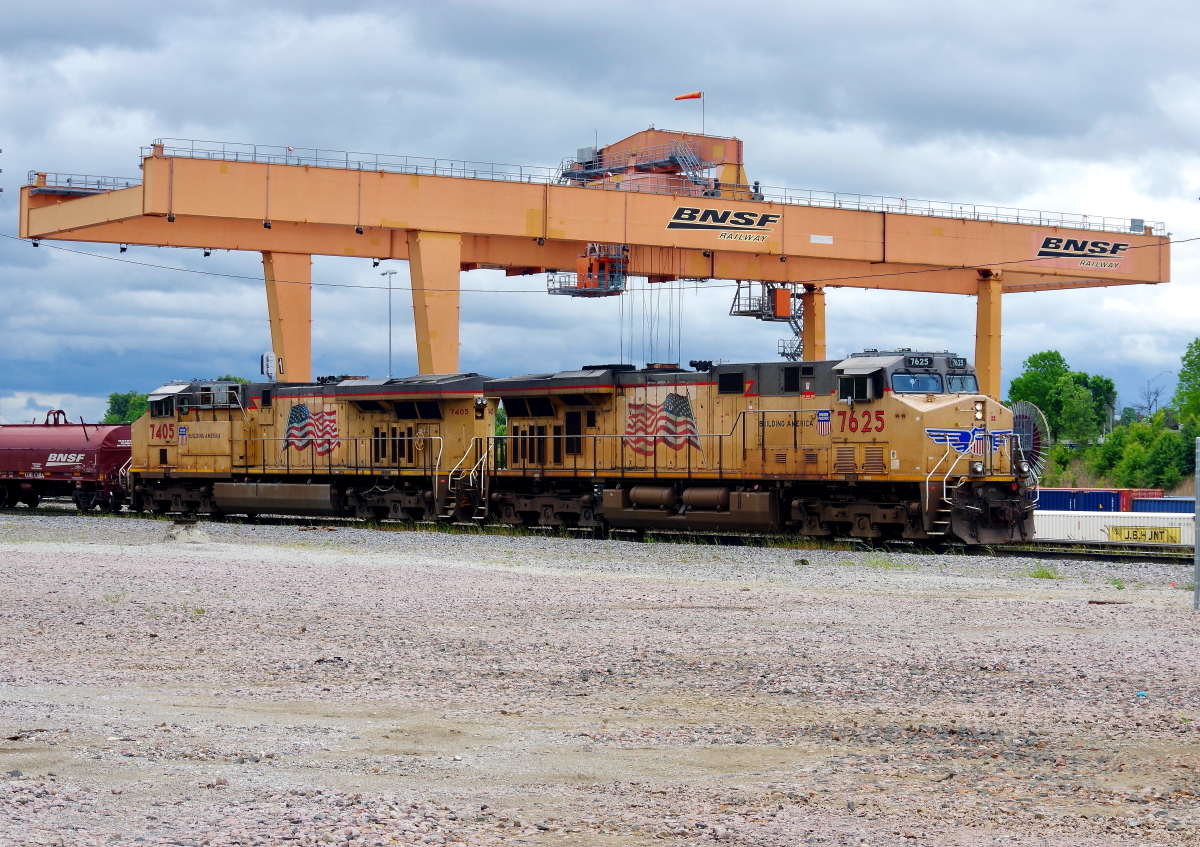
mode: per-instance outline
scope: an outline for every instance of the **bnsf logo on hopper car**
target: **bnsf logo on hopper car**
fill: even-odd
[[[768,233],[773,230],[773,224],[780,219],[781,215],[746,211],[707,209],[680,206],[676,211],[667,225],[667,229],[702,230],[720,232],[719,239],[731,240],[765,241]]]
[[[68,453],[60,454],[52,454],[48,455],[46,466],[57,465],[68,465],[79,464],[84,460],[85,454]]]

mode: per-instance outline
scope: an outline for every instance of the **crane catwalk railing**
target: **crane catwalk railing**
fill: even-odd
[[[700,194],[688,176],[596,181],[580,184],[564,175],[563,167],[556,168],[384,154],[165,138],[141,149],[142,157],[157,156],[450,177],[531,184],[559,185],[594,190],[625,190],[661,194]],[[949,219],[970,220],[1122,233],[1167,235],[1164,222],[977,204],[779,187],[718,184],[718,196],[808,207],[888,213]],[[30,172],[28,185],[37,188],[78,189],[80,181],[88,187],[82,190],[111,190],[136,184],[140,181],[115,178]]]

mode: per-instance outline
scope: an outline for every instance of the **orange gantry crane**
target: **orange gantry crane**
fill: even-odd
[[[311,381],[311,255],[409,260],[420,373],[458,372],[460,272],[493,267],[515,274],[551,272],[551,292],[592,296],[623,291],[625,275],[645,276],[651,283],[693,278],[755,281],[762,292],[742,314],[804,321],[799,354],[805,360],[825,359],[824,289],[837,286],[975,295],[978,299],[975,363],[983,391],[1000,395],[1001,296],[1006,293],[1169,281],[1170,246],[1163,224],[972,205],[769,188],[748,182],[740,139],[649,129],[601,149],[584,148],[557,169],[165,139],[143,150],[139,180],[34,172],[21,193],[20,234],[22,238],[254,251],[262,254],[273,349],[288,381]]]

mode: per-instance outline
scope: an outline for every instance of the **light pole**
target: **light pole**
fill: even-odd
[[[388,279],[388,378],[391,379],[393,375],[392,360],[392,292],[393,278],[397,271],[393,269],[381,273],[381,276],[386,276]]]

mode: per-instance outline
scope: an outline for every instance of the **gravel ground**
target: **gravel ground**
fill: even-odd
[[[170,522],[7,512],[0,525],[0,844],[546,844],[935,845],[1200,844],[1200,695],[1196,680],[1200,619],[1190,608],[1190,569],[1170,564],[1051,563],[1025,559],[634,543],[426,532],[202,524],[208,543],[165,542]],[[1058,579],[1030,577],[1039,566],[1053,568]]]

